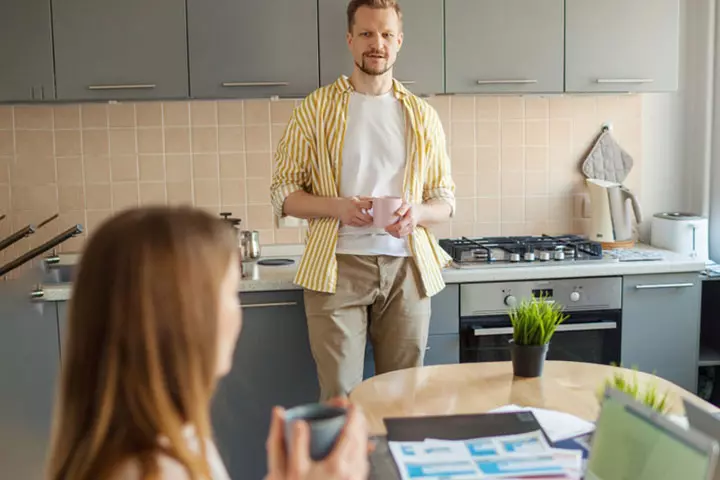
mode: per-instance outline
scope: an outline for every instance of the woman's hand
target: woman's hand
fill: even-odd
[[[293,424],[293,435],[289,457],[286,451],[284,437],[284,409],[277,407],[273,410],[270,430],[266,445],[268,456],[268,474],[265,480],[365,480],[369,472],[368,452],[369,450],[367,425],[364,417],[359,410],[351,405],[347,405],[348,415],[346,423],[333,449],[327,457],[320,461],[313,461],[309,456],[310,430],[306,422],[298,421]],[[332,403],[337,405],[338,401]]]

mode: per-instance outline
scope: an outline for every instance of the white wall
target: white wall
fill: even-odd
[[[643,144],[642,203],[645,220],[641,228],[642,241],[650,241],[650,223],[653,214],[663,211],[683,211],[707,215],[708,194],[707,186],[710,152],[712,98],[712,80],[714,32],[714,0],[686,0],[681,2],[680,54],[680,76],[678,93],[646,94],[643,101]]]

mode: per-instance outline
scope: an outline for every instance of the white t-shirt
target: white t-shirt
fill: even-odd
[[[183,466],[177,460],[164,455],[158,456],[158,465],[160,472],[160,479],[165,480],[189,480],[187,473]],[[207,458],[211,471],[212,476],[210,480],[230,480],[229,475],[213,441],[206,441],[205,445]],[[139,465],[136,461],[130,461],[125,462],[111,480],[138,480],[142,477]],[[185,426],[183,433],[188,442],[189,447],[195,452],[200,452],[199,440],[192,426]],[[160,438],[160,442],[163,443],[165,439]]]
[[[389,196],[402,196],[406,159],[405,130],[405,117],[403,107],[391,92],[377,96],[367,95],[353,92],[350,99],[345,137],[343,145],[341,170],[340,193],[341,197],[364,196],[372,197]],[[388,234],[381,228],[371,226],[365,227],[341,226],[336,252],[341,254],[372,255],[411,256],[407,238],[398,239]]]

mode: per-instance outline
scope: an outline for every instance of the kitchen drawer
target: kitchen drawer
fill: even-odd
[[[304,309],[303,290],[283,290],[281,291],[269,291],[247,292],[241,292],[239,295],[241,306],[246,307],[257,308],[260,306],[266,306],[271,305],[282,306],[288,304],[287,306],[299,306]]]

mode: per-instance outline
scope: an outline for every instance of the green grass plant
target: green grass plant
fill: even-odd
[[[540,346],[548,343],[559,325],[569,317],[563,313],[563,307],[556,303],[547,300],[547,296],[534,297],[530,300],[524,299],[515,307],[510,310],[509,314],[513,329],[513,341],[517,346],[528,345]]]

